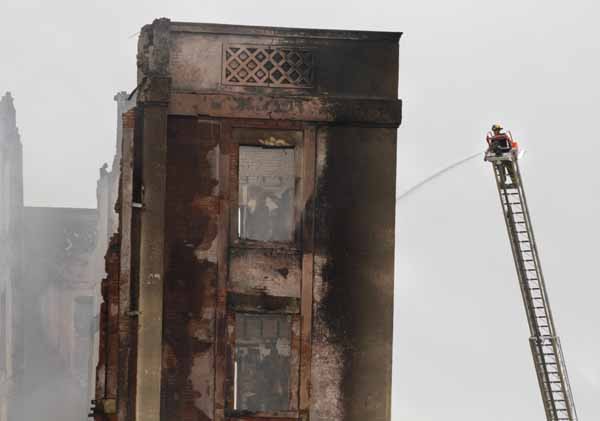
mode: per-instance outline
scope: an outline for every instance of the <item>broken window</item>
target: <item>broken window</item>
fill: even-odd
[[[257,314],[237,313],[235,327],[236,336],[235,343],[234,382],[234,409],[243,411],[266,412],[285,411],[290,408],[291,339],[292,319],[290,315]]]
[[[238,229],[238,235],[240,239],[261,241],[290,242],[294,240],[295,184],[296,154],[294,148],[286,147],[240,146],[239,150]]]

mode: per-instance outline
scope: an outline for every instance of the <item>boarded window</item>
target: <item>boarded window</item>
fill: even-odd
[[[236,319],[235,369],[234,378],[234,409],[241,410],[267,412],[284,411],[289,409],[290,401],[291,315],[266,315],[238,313]]]
[[[268,148],[257,146],[240,146],[239,155],[239,193],[238,234],[241,239],[263,241],[292,242],[294,234],[295,164],[295,152],[293,148]]]

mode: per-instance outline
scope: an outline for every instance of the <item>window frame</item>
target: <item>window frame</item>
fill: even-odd
[[[262,124],[257,122],[243,121],[237,121],[229,127],[230,136],[229,141],[233,146],[230,151],[231,155],[230,204],[230,224],[229,237],[230,245],[234,247],[255,248],[283,248],[299,251],[302,246],[303,216],[303,169],[305,137],[304,128],[301,124],[295,124],[291,122],[285,122],[285,124]],[[294,149],[295,162],[294,167],[295,178],[294,185],[293,213],[294,229],[292,240],[288,242],[255,240],[240,238],[238,234],[239,188],[239,162],[241,146],[251,146],[278,149]],[[266,146],[257,139],[245,139],[241,141],[234,139],[234,130],[250,129],[299,132],[300,140],[290,139],[287,145],[271,146]]]
[[[299,408],[300,374],[301,318],[299,304],[294,302],[299,300],[282,297],[282,301],[289,300],[289,304],[282,309],[275,311],[266,311],[250,305],[241,305],[232,304],[228,305],[227,320],[227,362],[225,407],[226,417],[231,418],[257,419],[264,418],[287,418],[296,419],[300,417]],[[290,346],[291,346],[289,380],[289,401],[288,410],[272,411],[261,411],[239,410],[234,407],[235,399],[235,391],[236,333],[236,317],[239,314],[291,316]]]
[[[316,192],[317,142],[317,124],[299,121],[277,120],[222,119],[219,151],[219,190],[221,197],[220,213],[222,220],[218,234],[219,242],[218,260],[226,263],[218,267],[218,293],[216,313],[215,378],[215,420],[220,421],[250,421],[267,420],[292,421],[304,419],[308,416],[310,405],[311,358],[314,255],[314,196]],[[275,306],[275,313],[293,314],[298,334],[298,353],[290,374],[297,377],[297,385],[294,389],[294,410],[274,412],[237,411],[233,409],[233,375],[235,335],[235,311],[264,313],[268,310],[262,305],[254,306],[246,302],[241,304],[232,298],[237,294],[229,289],[230,269],[230,256],[236,249],[240,251],[249,249],[270,250],[287,253],[297,256],[300,262],[300,295],[296,297],[281,297],[270,295],[243,295],[247,300],[267,298],[271,305],[274,300],[283,302]],[[240,142],[234,139],[233,130],[240,128],[254,128],[272,130],[296,130],[302,133],[300,139],[294,143],[296,164],[295,211],[297,237],[291,243],[257,241],[237,238],[239,179],[239,145],[253,146],[252,142]]]

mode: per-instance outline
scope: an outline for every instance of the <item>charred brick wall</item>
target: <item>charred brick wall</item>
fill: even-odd
[[[109,421],[117,420],[116,404],[118,395],[119,371],[121,311],[120,304],[120,249],[121,239],[118,232],[111,237],[105,257],[105,264],[106,276],[101,283],[101,292],[102,300],[99,313],[99,346],[95,380],[95,398],[92,413],[95,419],[101,419]]]
[[[120,202],[120,274],[107,280],[101,351],[106,372],[117,370],[116,400],[108,393],[108,383],[99,384],[97,419],[160,421],[183,420],[247,421],[260,419],[297,420],[390,420],[390,413],[396,127],[400,124],[401,105],[397,98],[398,34],[174,23],[162,18],[142,29],[138,51],[138,80],[135,128],[124,129]],[[243,237],[240,184],[241,147],[294,149],[289,164],[293,177],[292,226],[292,238]],[[251,388],[259,385],[247,374],[263,368],[262,376],[273,376],[290,365],[273,398],[255,403],[269,383],[253,396]],[[273,190],[251,200],[265,200],[265,214],[283,204],[283,191]],[[271,338],[274,327],[287,329],[278,344]],[[114,318],[118,318],[119,341],[110,334]],[[115,281],[119,288],[119,300],[108,291]],[[239,358],[246,353],[257,352],[252,361]],[[120,357],[109,361],[115,346]],[[250,335],[259,326],[268,331]],[[258,159],[255,170],[265,169]],[[252,369],[243,373],[244,364]]]
[[[119,231],[119,218],[116,209],[118,205],[120,178],[121,174],[123,142],[124,131],[131,130],[133,114],[128,113],[135,104],[135,96],[124,92],[119,92],[114,97],[117,107],[115,153],[110,170],[105,163],[100,169],[100,173],[96,188],[97,206],[98,215],[96,227],[97,237],[96,245],[92,255],[91,268],[95,282],[93,295],[94,299],[93,309],[96,322],[94,326],[93,350],[88,370],[88,376],[92,385],[95,381],[95,375],[98,362],[98,355],[95,351],[99,345],[99,332],[100,309],[102,298],[100,280],[106,275],[106,253],[112,237]],[[95,396],[95,389],[90,387],[90,400]]]

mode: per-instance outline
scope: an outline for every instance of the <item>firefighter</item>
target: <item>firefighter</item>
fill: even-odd
[[[498,124],[494,124],[492,127],[492,135],[487,137],[487,140],[490,150],[498,156],[510,152],[512,148],[512,142],[509,135],[507,133],[503,133],[503,128]]]
[[[489,146],[489,150],[497,156],[501,156],[510,153],[516,146],[516,142],[513,141],[509,134],[503,132],[502,126],[498,124],[494,124],[492,127],[492,133],[487,138],[487,142]],[[502,160],[497,163],[500,167],[500,178],[501,184],[505,185],[507,180],[506,176],[507,174],[512,182],[516,181],[516,176],[512,160]]]

